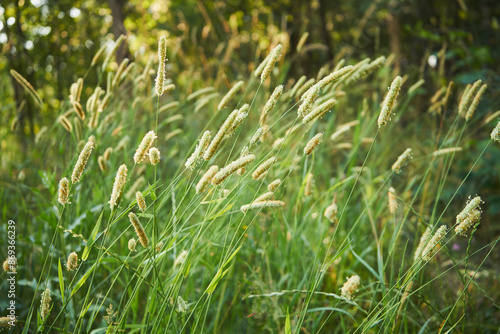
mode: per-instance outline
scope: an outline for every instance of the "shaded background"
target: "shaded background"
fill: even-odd
[[[222,83],[234,80],[236,75],[249,74],[259,57],[274,39],[282,40],[287,49],[287,57],[293,59],[289,73],[290,77],[315,76],[321,66],[344,59],[348,62],[381,55],[394,54],[396,72],[426,79],[426,92],[417,101],[425,109],[431,96],[450,80],[461,86],[480,77],[489,84],[490,109],[498,108],[498,61],[500,54],[500,7],[498,1],[369,1],[365,0],[347,1],[253,1],[247,0],[213,1],[127,1],[119,0],[97,1],[9,0],[0,6],[0,44],[1,48],[0,73],[1,126],[2,150],[6,149],[6,136],[16,134],[9,139],[9,145],[21,145],[20,153],[25,154],[39,129],[44,125],[50,124],[63,107],[62,102],[69,94],[70,85],[85,74],[96,52],[105,44],[110,44],[122,33],[129,38],[116,52],[117,62],[110,65],[115,68],[125,58],[146,64],[147,55],[154,53],[159,35],[166,35],[169,39],[169,75],[188,92],[201,82],[206,86],[213,85],[217,88]],[[19,71],[38,91],[48,107],[43,112],[38,109],[9,74],[10,68]],[[89,72],[85,82],[92,86],[98,83],[98,75]],[[92,91],[85,91],[82,97],[90,95]],[[2,160],[2,168],[8,162]],[[303,38],[303,47],[298,43]]]

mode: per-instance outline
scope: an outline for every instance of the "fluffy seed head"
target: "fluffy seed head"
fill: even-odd
[[[325,209],[324,213],[324,217],[328,219],[329,221],[333,223],[336,222],[337,218],[338,211],[338,207],[335,200],[333,200],[331,204]]]
[[[144,196],[143,196],[142,192],[138,191],[137,193],[136,191],[136,200],[139,208],[143,213],[147,208],[147,207]]]
[[[261,124],[265,123],[265,120],[269,112],[273,110],[278,101],[282,95],[284,86],[280,85],[275,88],[275,89],[267,102],[264,107],[261,114],[260,121]]]
[[[248,115],[249,106],[250,105],[246,104],[242,106],[238,112],[238,113],[230,128],[227,132],[225,136],[226,138],[231,137],[235,130],[244,122]]]
[[[135,213],[131,212],[130,212],[128,216],[131,223],[139,240],[139,241],[143,247],[148,247],[149,241],[147,236],[138,218]]]
[[[481,214],[481,210],[480,206],[483,202],[480,196],[477,196],[472,199],[470,199],[465,207],[462,211],[456,218],[456,222],[457,226],[455,228],[455,233],[466,236],[466,231],[477,222],[479,221]]]
[[[46,288],[43,293],[42,291],[41,300],[40,315],[43,321],[46,319],[50,312],[51,300],[51,295],[50,297],[51,292],[50,289]]]
[[[221,100],[219,104],[217,109],[219,111],[225,107],[232,99],[239,90],[243,87],[244,83],[243,81],[239,81],[231,88]]]
[[[61,179],[59,183],[58,200],[62,205],[69,204],[70,204],[69,197],[69,182],[67,178],[65,177]]]
[[[71,179],[72,183],[76,183],[80,181],[81,177],[94,146],[93,142],[89,140],[85,145],[79,156],[79,157],[73,171]]]
[[[245,213],[249,210],[258,209],[269,207],[282,207],[286,204],[282,201],[277,200],[277,201],[258,202],[241,206],[240,211],[244,213]]]
[[[398,158],[396,162],[392,165],[392,170],[396,173],[398,174],[401,173],[402,166],[403,168],[411,158],[412,160],[412,150],[411,148],[407,148]]]
[[[475,111],[476,110],[482,96],[485,93],[487,86],[486,84],[483,84],[476,94],[470,106],[467,111],[465,118],[468,122],[471,119]]]
[[[136,240],[133,238],[131,238],[128,242],[128,249],[131,251],[136,251]]]
[[[277,159],[276,157],[272,157],[270,158],[264,162],[259,166],[257,168],[252,174],[252,178],[256,180],[258,180],[262,177],[263,177],[265,173],[267,173],[274,163],[276,163]]]
[[[447,148],[438,150],[433,152],[433,155],[434,157],[441,156],[453,153],[459,152],[463,150],[461,147],[453,147],[451,148]]]
[[[352,65],[348,65],[348,66],[343,67],[333,72],[319,81],[318,83],[320,87],[323,87],[337,80],[352,71],[353,67]]]
[[[439,249],[439,247],[441,240],[445,237],[447,229],[445,225],[442,225],[436,232],[432,238],[431,238],[426,246],[422,252],[422,256],[424,261],[428,261],[436,254]]]
[[[17,322],[17,319],[15,318],[16,317],[12,315],[10,316],[0,317],[0,332],[2,328],[10,328],[15,326]],[[6,330],[9,331],[9,329]]]
[[[317,84],[313,86],[307,91],[307,92],[302,95],[302,103],[299,107],[298,110],[298,114],[299,116],[303,116],[307,115],[310,111],[312,107],[312,105],[318,96],[321,90],[321,86]]]
[[[347,280],[344,284],[341,289],[341,293],[342,297],[343,297],[350,300],[353,299],[353,294],[357,291],[360,284],[360,277],[356,275],[354,275],[347,279]]]
[[[225,136],[232,126],[233,123],[238,114],[239,110],[234,110],[227,118],[213,139],[203,155],[203,159],[206,161],[213,157],[213,156],[220,145]]]
[[[263,135],[265,131],[263,127],[259,127],[256,131],[252,137],[249,142],[249,147],[252,147],[256,145]]]
[[[195,149],[195,150],[192,155],[188,158],[184,166],[188,169],[194,169],[194,168],[198,162],[199,161],[200,161],[210,142],[211,136],[211,132],[207,130],[204,133],[200,139],[198,144]]]
[[[66,266],[68,271],[72,271],[77,268],[78,258],[78,256],[76,252],[71,252],[68,257]]]
[[[3,268],[5,272],[16,272],[17,264],[17,259],[13,256],[8,256],[4,262],[3,263]]]
[[[281,184],[283,182],[279,179],[277,179],[275,180],[268,185],[268,190],[274,192],[276,191]]]
[[[125,186],[127,175],[128,170],[125,164],[122,164],[119,168],[115,177],[115,179],[112,191],[111,197],[109,202],[111,210],[113,210],[118,204],[121,198]]]
[[[136,164],[142,162],[145,158],[154,141],[157,137],[154,131],[149,131],[143,138],[134,156],[134,161]]]
[[[205,191],[208,187],[212,179],[219,169],[218,166],[214,165],[209,168],[202,177],[196,186],[196,193],[199,194]]]
[[[323,115],[336,105],[337,101],[334,99],[330,99],[317,107],[303,118],[303,124],[306,124],[311,122],[322,117]]]
[[[414,254],[414,261],[418,261],[417,260],[420,256],[422,253],[422,251],[427,244],[428,240],[429,241],[431,234],[431,228],[429,227],[428,226],[422,235],[418,246]]]
[[[275,64],[280,60],[282,55],[283,49],[281,44],[279,44],[271,51],[269,59],[266,64],[261,74],[261,83],[265,81],[269,76],[271,72],[274,68]]]
[[[304,154],[306,155],[310,155],[314,149],[318,146],[323,139],[323,133],[318,133],[308,142],[304,149]]]
[[[149,149],[149,155],[150,161],[152,165],[156,165],[160,161],[161,157],[160,152],[157,148],[153,147]]]
[[[390,187],[388,193],[388,197],[389,207],[390,213],[394,214],[396,211],[398,206],[396,196],[396,192],[394,188],[392,187]]]
[[[220,170],[217,174],[215,174],[211,181],[213,185],[218,185],[224,181],[224,180],[238,169],[247,165],[255,160],[255,155],[251,154],[246,156],[245,156],[238,159],[232,162],[228,165]]]
[[[158,49],[158,54],[159,62],[157,75],[156,82],[156,91],[159,96],[161,96],[162,95],[164,91],[164,87],[166,71],[165,60],[166,62],[166,39],[163,35],[159,40]]]
[[[467,85],[467,86],[463,94],[459,104],[459,109],[458,111],[460,116],[466,116],[466,112],[468,109],[471,103],[473,96],[475,96],[481,86],[483,80],[479,79],[471,86],[472,85]]]
[[[393,81],[390,88],[388,93],[385,98],[383,103],[381,112],[378,119],[378,124],[379,128],[387,124],[390,119],[391,114],[392,110],[400,91],[402,83],[402,78],[398,75]]]
[[[264,202],[265,202],[271,199],[273,195],[273,194],[272,190],[261,195],[254,200],[253,203]]]
[[[490,136],[493,141],[500,142],[500,121],[499,121],[496,126],[491,133],[491,136]]]

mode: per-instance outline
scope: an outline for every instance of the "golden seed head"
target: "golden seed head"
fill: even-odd
[[[203,155],[207,148],[210,143],[211,136],[211,132],[208,130],[203,133],[203,134],[199,141],[198,145],[196,146],[195,150],[191,156],[187,160],[184,166],[188,169],[194,169],[194,168],[198,162],[202,159]]]
[[[302,104],[299,106],[298,111],[298,115],[301,116],[305,116],[311,111],[312,105],[318,96],[321,90],[321,86],[317,84],[313,86],[307,91],[307,92],[302,95]]]
[[[103,155],[104,159],[107,161],[109,160],[110,156],[113,151],[113,148],[112,147],[108,147],[105,151]]]
[[[256,180],[262,179],[260,178],[263,177],[265,173],[267,173],[272,166],[274,164],[277,162],[277,158],[275,157],[271,157],[260,165],[257,168],[252,174],[252,178]]]
[[[318,133],[308,142],[304,149],[304,154],[306,155],[310,155],[314,149],[318,146],[323,139],[323,133]]]
[[[128,172],[127,168],[125,164],[122,164],[119,168],[116,175],[112,191],[111,197],[109,202],[111,210],[112,210],[118,205],[119,201],[120,200],[123,193],[127,177],[127,172]]]
[[[255,146],[264,134],[265,130],[264,131],[264,127],[259,127],[255,132],[253,136],[251,138],[249,142],[249,147],[251,147]]]
[[[401,173],[402,166],[403,168],[411,158],[412,160],[412,150],[411,148],[407,148],[398,158],[396,162],[392,165],[392,170],[396,173],[398,174]]]
[[[276,191],[281,184],[282,183],[281,179],[277,179],[275,180],[268,185],[268,190],[274,192]]]
[[[62,205],[69,204],[70,204],[69,197],[69,182],[67,178],[65,177],[61,179],[59,183],[58,200]]]
[[[348,66],[343,67],[333,72],[319,81],[318,83],[321,88],[335,81],[349,73],[353,70],[353,66],[352,65],[348,65]]]
[[[142,246],[146,248],[149,244],[149,241],[147,236],[138,218],[135,213],[131,212],[130,212],[128,216],[131,223],[134,228],[136,234]]]
[[[459,108],[458,113],[462,116],[466,116],[466,112],[468,109],[471,103],[472,98],[476,95],[476,94],[480,88],[482,81],[483,80],[479,79],[472,85],[467,85],[465,89],[459,104]]]
[[[166,60],[166,39],[163,35],[159,40],[158,49],[158,54],[159,62],[157,75],[156,82],[156,91],[159,96],[163,95],[164,90],[164,86],[166,73],[166,68],[165,64]]]
[[[422,252],[422,256],[424,261],[428,261],[436,254],[439,249],[439,247],[441,240],[445,237],[447,229],[445,225],[442,225],[436,232],[430,240]]]
[[[150,161],[152,165],[156,165],[160,161],[161,157],[160,152],[157,148],[153,147],[149,149],[149,155]]]
[[[378,124],[379,128],[387,124],[390,119],[393,107],[399,94],[401,88],[402,82],[402,78],[398,75],[393,81],[389,90],[384,100],[380,114],[378,120]]]
[[[233,123],[239,112],[239,110],[234,110],[227,118],[213,139],[203,155],[203,160],[207,161],[212,158],[227,133],[231,128]]]
[[[345,298],[350,300],[353,299],[353,294],[358,290],[360,283],[360,277],[356,275],[354,275],[347,279],[347,280],[344,284],[341,289],[341,296]]]
[[[103,156],[99,156],[98,159],[98,163],[99,167],[103,172],[107,170],[107,167],[105,158]]]
[[[269,191],[256,198],[253,202],[253,203],[264,202],[265,202],[271,199],[273,195],[273,192],[271,191]]]
[[[81,177],[94,146],[93,142],[89,140],[85,145],[79,156],[71,177],[72,183],[76,183],[80,181]]]
[[[244,83],[243,81],[239,81],[231,88],[221,100],[218,106],[217,110],[219,111],[225,107],[229,103],[239,90],[243,87]]]
[[[255,155],[251,154],[248,155],[240,158],[232,162],[228,165],[220,170],[217,174],[215,174],[211,181],[213,185],[217,186],[218,185],[222,183],[225,179],[237,170],[247,165],[255,160]]]
[[[477,196],[472,199],[470,199],[465,207],[462,211],[456,218],[456,222],[455,233],[465,236],[468,229],[480,220],[481,214],[481,210],[480,206],[483,202],[480,196]]]
[[[312,112],[308,113],[303,119],[303,124],[306,124],[316,120],[320,118],[327,112],[336,105],[337,101],[334,99],[330,99],[325,102],[319,106],[315,108]]]
[[[454,153],[459,152],[463,150],[461,147],[452,147],[450,148],[440,149],[436,151],[433,152],[433,156],[436,157],[446,155],[452,153]]]
[[[282,55],[283,49],[281,44],[279,44],[271,51],[269,59],[266,64],[261,74],[261,82],[263,82],[268,78],[276,63],[280,60]]]
[[[0,332],[2,328],[10,328],[15,326],[17,322],[17,320],[14,315],[8,315],[10,316],[0,317]]]
[[[260,124],[264,123],[267,116],[269,112],[273,110],[281,96],[283,92],[284,86],[285,85],[280,85],[275,88],[275,89],[269,99],[266,103],[262,111],[260,119]]]
[[[418,259],[421,255],[423,250],[430,238],[431,234],[431,228],[429,227],[427,227],[420,239],[419,245],[418,246],[414,254],[414,261],[417,261]]]
[[[68,257],[66,266],[68,271],[72,271],[77,268],[78,260],[78,256],[76,252],[72,252]]]
[[[485,93],[487,86],[486,84],[483,84],[476,94],[470,106],[467,111],[465,118],[468,122],[473,116],[475,111],[476,110],[482,96]]]
[[[142,212],[146,211],[147,207],[144,196],[143,196],[142,192],[138,191],[137,193],[136,191],[136,200],[139,208]]]
[[[5,272],[18,272],[16,271],[17,267],[17,258],[16,258],[13,256],[8,256],[4,262],[3,263],[3,268]]]
[[[154,141],[157,137],[154,131],[149,131],[143,138],[134,156],[134,161],[136,164],[142,162],[145,158]]]
[[[259,209],[269,207],[282,207],[286,204],[282,201],[277,200],[275,201],[258,202],[241,206],[240,211],[244,213],[245,213],[249,210]]]
[[[208,187],[212,179],[219,169],[218,166],[214,165],[209,168],[202,177],[196,186],[196,193],[199,194],[205,191]]]
[[[324,213],[324,217],[326,218],[332,223],[336,222],[337,218],[338,211],[338,207],[336,203],[336,200],[333,200],[331,204],[325,209]]]

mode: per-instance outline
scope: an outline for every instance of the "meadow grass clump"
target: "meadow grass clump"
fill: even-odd
[[[69,89],[62,113],[53,119],[54,126],[40,130],[34,150],[35,158],[50,157],[32,174],[26,166],[10,174],[19,183],[24,172],[35,175],[37,184],[27,199],[18,196],[18,207],[34,217],[29,229],[34,244],[22,243],[23,254],[33,253],[34,261],[18,260],[17,273],[34,272],[32,280],[23,281],[23,324],[28,332],[58,332],[231,333],[243,330],[270,333],[327,333],[479,331],[483,321],[498,324],[493,315],[483,314],[477,304],[497,302],[487,284],[494,285],[492,253],[499,239],[491,237],[495,196],[491,189],[479,189],[475,172],[494,160],[498,148],[491,143],[500,140],[500,122],[488,138],[483,128],[495,119],[485,115],[485,84],[477,80],[458,98],[451,83],[441,78],[436,89],[434,79],[405,72],[392,55],[358,61],[334,58],[315,73],[303,71],[298,60],[308,56],[310,44],[301,45],[301,57],[282,57],[293,41],[280,35],[256,46],[255,59],[261,59],[271,49],[262,63],[239,64],[235,57],[247,48],[244,42],[233,37],[218,48],[222,60],[203,60],[203,66],[186,67],[181,47],[166,48],[166,37],[159,38],[157,72],[153,68],[155,55],[137,55],[137,60],[114,61],[115,53],[126,37],[118,39],[111,50],[100,48],[89,71],[101,80],[94,86],[91,75],[78,79]],[[69,175],[71,164],[65,152],[81,151],[70,181],[61,175]],[[454,198],[477,192],[482,194],[470,199],[463,210]],[[167,78],[166,53],[173,65],[171,78]],[[424,111],[414,99],[430,97]],[[212,31],[208,25],[200,31],[211,42]],[[398,122],[389,122],[398,101]],[[169,46],[181,41],[169,36]],[[188,35],[195,44],[198,33]],[[31,90],[24,78],[15,77]]]

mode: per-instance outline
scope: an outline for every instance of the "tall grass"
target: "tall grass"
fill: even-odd
[[[29,236],[21,239],[17,268],[22,299],[17,328],[20,332],[101,333],[211,332],[216,333],[422,332],[491,331],[499,325],[496,296],[488,285],[488,272],[498,237],[489,235],[477,212],[466,237],[453,232],[466,199],[479,191],[468,178],[494,145],[489,137],[495,121],[480,127],[484,113],[469,114],[466,108],[478,108],[479,100],[467,91],[464,98],[450,91],[437,100],[439,113],[418,113],[411,100],[422,92],[421,83],[401,73],[392,73],[392,57],[366,60],[345,68],[342,61],[329,65],[319,77],[284,80],[292,63],[279,45],[256,71],[219,89],[204,87],[189,93],[171,77],[158,73],[162,88],[152,86],[157,61],[126,63],[115,71],[108,69],[113,54],[96,56],[89,71],[96,71],[101,78],[97,87],[88,87],[84,79],[78,81],[60,114],[38,140],[33,154],[50,157],[43,166],[26,166],[38,170],[37,184],[2,191],[2,197],[14,196],[18,210],[31,219],[24,228]],[[467,148],[475,137],[482,151],[467,165]],[[68,177],[77,162],[77,177],[70,183],[60,180]],[[80,152],[95,147],[82,167]],[[484,193],[484,208],[497,205]],[[145,156],[154,149],[153,166]],[[16,73],[16,79],[32,90],[30,85]],[[61,115],[74,127],[58,123]],[[476,242],[478,233],[486,234],[481,244]],[[497,308],[486,313],[484,302]],[[209,146],[208,131],[215,135]],[[420,239],[427,228],[431,236]]]

